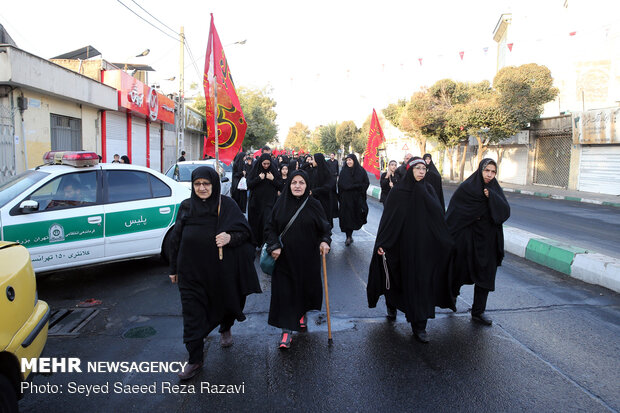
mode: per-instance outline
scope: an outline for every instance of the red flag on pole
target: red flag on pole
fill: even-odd
[[[365,152],[364,153],[363,166],[365,170],[374,174],[377,179],[380,179],[380,173],[381,175],[379,160],[379,152],[378,147],[385,139],[375,109],[373,109],[373,112],[370,126],[368,140]]]
[[[239,151],[247,129],[246,123],[222,46],[214,24],[212,13],[205,63],[203,87],[205,92],[206,104],[207,136],[204,142],[203,155],[208,155],[217,157],[227,164],[231,163],[234,157]],[[216,139],[218,152],[216,156]]]
[[[514,44],[512,43],[508,43],[507,46],[510,52],[511,52]]]

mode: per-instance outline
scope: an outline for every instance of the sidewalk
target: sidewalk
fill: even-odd
[[[620,208],[620,196],[606,194],[586,192],[546,186],[534,185],[519,185],[503,182],[499,182],[505,192],[510,192],[541,197],[580,202],[617,207]],[[458,182],[450,182],[454,184],[458,184]]]
[[[585,282],[602,286],[620,293],[620,259],[615,258],[577,247],[530,232],[504,225],[505,251],[573,277]],[[620,197],[609,195],[566,190],[559,188],[532,186],[523,186],[500,183],[505,192],[513,192],[527,195],[612,206],[620,208]],[[371,184],[367,191],[367,195],[377,199],[380,197],[380,187]],[[459,184],[456,182],[448,182],[452,184]]]

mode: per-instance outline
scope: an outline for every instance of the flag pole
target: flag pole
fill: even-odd
[[[215,169],[219,176],[219,164],[218,141],[218,137],[219,133],[218,128],[218,123],[217,119],[218,115],[217,98],[217,78],[215,70],[214,60],[214,54],[215,50],[214,45],[214,35],[212,32],[210,37],[211,43],[211,55],[209,55],[211,71],[212,69],[211,83],[214,89],[214,128],[215,160]],[[218,249],[219,257],[219,261],[223,260],[223,247],[219,247]],[[221,191],[220,196],[218,204],[218,220],[219,216],[221,204]],[[214,27],[213,20],[213,16],[211,13],[211,29],[215,28]]]

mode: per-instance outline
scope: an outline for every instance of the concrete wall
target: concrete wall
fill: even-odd
[[[81,119],[82,129],[82,149],[101,153],[101,141],[100,114],[98,109],[30,90],[15,89],[13,93],[14,105],[17,105],[17,97],[23,95],[28,101],[28,108],[22,113],[16,110],[15,115],[16,134],[21,138],[18,147],[16,163],[19,171],[35,167],[41,164],[43,154],[51,149],[51,124],[50,115],[54,114]]]

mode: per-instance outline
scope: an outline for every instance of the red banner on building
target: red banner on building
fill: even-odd
[[[159,121],[174,124],[174,110],[175,106],[173,101],[167,97],[159,93],[154,89],[121,70],[108,70],[103,73],[103,83],[118,89],[119,99],[119,106],[133,113],[138,113],[153,121]]]
[[[374,174],[377,179],[380,179],[380,173],[381,175],[379,160],[379,147],[381,143],[385,141],[384,135],[375,110],[374,108],[370,126],[368,140],[365,152],[364,153],[363,166],[365,170]]]
[[[214,24],[213,16],[211,13],[211,24],[205,61],[204,78],[203,82],[206,102],[207,136],[204,143],[203,155],[215,156],[215,138],[217,135],[219,159],[226,163],[230,164],[241,147],[247,127],[222,46]]]

